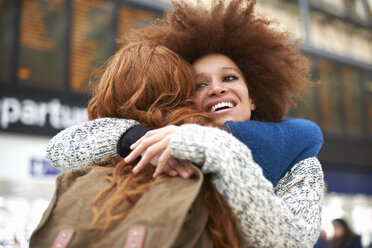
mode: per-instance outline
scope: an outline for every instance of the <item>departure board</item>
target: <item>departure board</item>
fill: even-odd
[[[14,27],[11,26],[14,20],[15,10],[15,2],[12,0],[0,0],[0,83],[10,83],[11,69],[11,65],[10,60],[11,62],[12,42],[13,44],[12,36]]]
[[[72,19],[70,61],[70,86],[73,91],[80,92],[86,92],[88,85],[90,76],[93,69],[101,66],[104,62],[114,51],[114,46],[113,28],[114,9],[115,5],[111,2],[100,0],[93,0],[89,1],[83,0],[76,0],[72,2]]]
[[[62,89],[64,82],[64,62],[67,52],[64,45],[65,41],[67,16],[66,13],[66,0],[23,0],[21,6],[21,15],[19,31],[19,62],[17,72],[17,76],[21,85],[36,86],[45,88]]]
[[[128,6],[123,6],[119,9],[118,14],[118,38],[123,41],[125,41],[126,37],[126,36],[131,28],[141,28],[147,25],[151,21],[157,17],[154,13],[141,9]]]
[[[89,92],[89,83],[95,69],[102,67],[109,57],[115,52],[117,38],[126,35],[131,28],[143,27],[162,12],[132,2],[129,7],[127,1],[98,0],[0,0],[0,82],[34,89],[41,89],[83,93]]]

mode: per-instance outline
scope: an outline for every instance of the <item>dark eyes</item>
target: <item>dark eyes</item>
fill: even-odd
[[[198,90],[208,85],[206,84],[208,83],[200,82],[202,83],[197,83],[196,86],[197,91]]]
[[[228,76],[224,76],[221,78],[222,82],[229,82],[234,81],[238,79],[238,77],[233,75],[226,75]],[[201,82],[196,84],[196,89],[199,90],[207,86],[208,86],[209,83],[207,82]]]
[[[223,82],[228,82],[233,81],[238,79],[238,77],[237,76],[229,75],[230,76],[226,76],[223,78]]]

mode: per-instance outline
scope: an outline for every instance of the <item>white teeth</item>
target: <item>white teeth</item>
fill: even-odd
[[[220,103],[219,103],[211,107],[211,112],[215,112],[218,109],[225,107],[232,108],[234,107],[233,103],[229,102],[222,102]]]

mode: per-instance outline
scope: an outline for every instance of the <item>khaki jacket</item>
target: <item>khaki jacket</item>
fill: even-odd
[[[56,180],[56,189],[52,201],[44,213],[40,222],[31,237],[30,248],[63,247],[77,248],[92,247],[118,247],[122,248],[159,247],[183,247],[187,248],[198,247],[213,248],[213,243],[206,229],[208,218],[208,211],[203,201],[201,191],[203,183],[203,175],[199,169],[195,168],[195,178],[187,180],[177,177],[161,182],[153,184],[137,203],[126,218],[108,229],[101,238],[88,236],[88,228],[93,217],[91,205],[99,192],[110,184],[105,178],[106,173],[111,172],[112,168],[106,167],[91,166],[91,167],[66,172],[58,176]],[[126,202],[123,206],[125,209]]]

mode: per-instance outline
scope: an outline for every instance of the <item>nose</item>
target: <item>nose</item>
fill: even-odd
[[[215,96],[219,96],[225,94],[227,91],[226,87],[224,87],[224,85],[222,83],[218,82],[214,82],[211,84],[211,88],[210,86],[208,94],[210,97]]]

